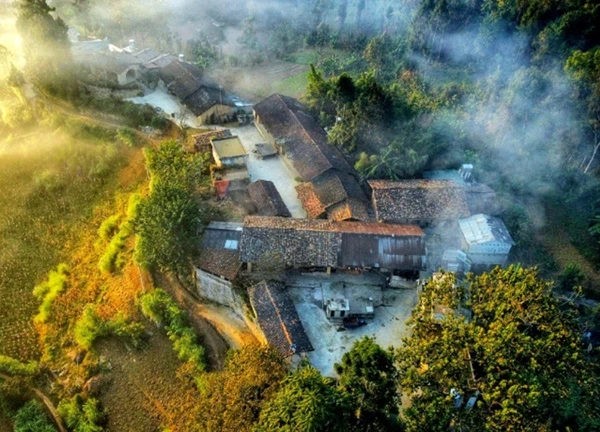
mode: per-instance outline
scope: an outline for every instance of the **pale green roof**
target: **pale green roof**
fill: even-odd
[[[240,140],[237,136],[233,136],[228,138],[216,139],[211,140],[213,147],[220,158],[226,158],[237,157],[247,155],[247,153],[242,144]]]

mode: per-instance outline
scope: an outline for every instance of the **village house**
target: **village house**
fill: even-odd
[[[248,155],[240,140],[237,136],[230,136],[232,137],[216,138],[211,139],[212,153],[215,163],[219,167],[242,167],[247,165]]]
[[[290,357],[294,355],[313,351],[313,347],[304,329],[292,300],[282,283],[271,281],[263,281],[248,289],[249,300],[256,319],[263,336],[263,342],[275,347],[284,357]]]
[[[467,218],[458,220],[462,238],[462,245],[461,249],[466,253],[474,268],[483,269],[483,270],[496,265],[502,266],[506,263],[510,250],[515,244],[502,220],[496,217],[480,214]]]
[[[242,309],[243,301],[233,288],[233,282],[237,277],[241,268],[241,263],[239,257],[239,243],[241,238],[242,224],[230,222],[211,222],[204,231],[201,243],[201,252],[195,263],[195,269],[194,273],[198,295],[214,302],[234,308]]]
[[[290,217],[292,216],[285,204],[281,196],[277,190],[273,182],[264,180],[259,180],[250,184],[247,189],[250,196],[257,210],[257,214],[261,216],[271,216]]]
[[[416,224],[423,226],[435,223],[462,218],[471,216],[463,186],[451,180],[426,180],[405,180],[401,181],[373,180],[368,182],[372,190],[372,202],[377,221],[386,223],[409,224]]]
[[[103,40],[94,40],[72,43],[71,48],[74,63],[80,66],[88,75],[86,79],[93,82],[108,86],[123,87],[136,83],[139,78],[143,75],[144,71],[142,61],[124,50],[110,50],[111,46],[107,38]]]
[[[228,138],[232,136],[230,129],[221,129],[219,130],[212,130],[198,134],[192,136],[193,150],[197,152],[204,153],[212,153],[212,145],[211,141],[214,139]]]
[[[423,178],[431,180],[450,180],[464,187],[468,207],[471,215],[482,213],[492,215],[497,215],[500,211],[500,206],[495,191],[485,184],[476,182],[473,176],[473,165],[469,164],[463,164],[460,169],[452,170],[445,170],[427,171],[423,173]]]
[[[281,218],[276,217],[249,216],[245,218],[240,245],[240,260],[246,264],[251,272],[253,263],[280,262],[288,267],[324,269],[329,273],[334,269],[366,269],[373,268],[390,271],[417,271],[423,269],[426,263],[425,234],[419,227],[411,225],[394,225],[360,222],[338,222],[326,220]]]
[[[233,95],[226,92],[216,83],[208,79],[201,68],[186,61],[182,54],[177,57],[167,54],[160,53],[152,49],[145,49],[133,54],[143,62],[144,66],[170,93],[176,97],[197,117],[199,124],[215,124],[232,120],[237,113],[250,114],[252,105]]]
[[[255,125],[264,139],[275,147],[281,155],[295,177],[302,179],[303,183],[296,188],[300,199],[309,217],[314,219],[325,218],[338,221],[349,220],[367,221],[371,219],[368,199],[354,176],[354,171],[339,150],[328,143],[326,131],[307,113],[303,105],[295,99],[280,94],[275,94],[254,106]]]

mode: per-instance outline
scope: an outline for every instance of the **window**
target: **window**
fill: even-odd
[[[345,311],[343,310],[341,311],[340,312],[340,316],[343,317],[345,316]]]
[[[335,311],[331,310],[330,313],[330,317],[334,317],[335,315]]]
[[[225,249],[236,250],[238,249],[238,241],[236,240],[226,240],[225,245]]]

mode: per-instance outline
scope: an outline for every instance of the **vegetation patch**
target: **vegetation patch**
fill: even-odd
[[[33,295],[42,302],[39,308],[39,313],[35,316],[34,320],[41,323],[46,322],[49,318],[52,306],[57,296],[66,289],[69,272],[67,264],[60,264],[56,270],[50,272],[47,281],[36,286],[33,291]]]
[[[207,367],[205,351],[204,347],[198,342],[198,338],[194,330],[190,324],[186,314],[180,309],[172,298],[164,291],[160,289],[156,289],[143,295],[140,299],[140,306],[143,314],[157,325],[164,326],[176,352],[179,358],[190,366],[194,374],[195,380],[198,385],[201,385],[201,375],[206,371]]]

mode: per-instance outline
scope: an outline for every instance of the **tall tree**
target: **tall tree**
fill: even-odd
[[[585,353],[577,323],[571,313],[563,311],[551,292],[551,284],[538,279],[536,270],[513,266],[507,269],[497,268],[488,274],[468,277],[469,293],[449,274],[434,279],[426,286],[410,321],[414,331],[397,354],[403,392],[411,397],[413,403],[404,413],[408,431],[477,430],[500,431],[552,431],[559,430],[586,431],[600,428],[600,382],[596,360]],[[474,405],[468,404],[470,398],[477,401]]]
[[[60,17],[54,16],[55,9],[49,6],[45,0],[19,0],[18,8],[17,28],[23,40],[23,49],[26,60],[26,73],[36,85],[58,96],[71,97],[77,93],[77,87],[76,82],[73,78],[73,65],[71,56],[70,45],[67,35],[68,27]]]
[[[342,390],[349,395],[355,408],[357,429],[366,432],[373,432],[398,430],[398,424],[393,420],[398,413],[399,396],[398,391],[398,372],[394,363],[393,351],[386,351],[379,346],[373,338],[365,337],[354,344],[350,351],[344,354],[341,363],[334,366],[339,376],[339,384]]]
[[[350,429],[352,414],[351,406],[348,396],[338,389],[335,380],[322,376],[318,370],[311,366],[304,365],[284,379],[279,390],[272,399],[266,403],[261,413],[257,429],[260,432],[346,432]]]

